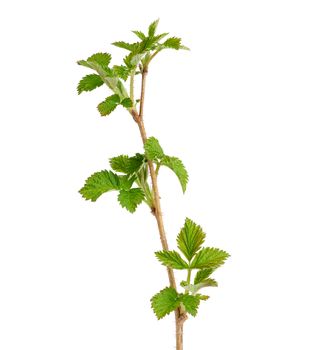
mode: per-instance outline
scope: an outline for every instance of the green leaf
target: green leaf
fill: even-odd
[[[85,91],[91,91],[98,87],[102,86],[103,85],[103,81],[99,75],[95,74],[89,74],[91,75],[86,75],[85,77],[81,79],[77,87],[78,94],[80,94]]]
[[[155,252],[155,254],[158,260],[164,265],[171,268],[180,270],[183,269],[188,269],[188,265],[182,258],[178,252],[174,251],[157,251],[159,252]]]
[[[196,284],[195,287],[197,288],[196,291],[200,290],[201,288],[208,287],[217,287],[218,285],[217,281],[216,280],[212,278],[207,278],[209,279],[206,279],[200,283]]]
[[[87,200],[95,201],[104,193],[113,190],[118,190],[120,185],[119,182],[119,177],[111,171],[104,170],[104,171],[97,172],[92,175],[87,179],[83,188],[79,191],[82,196]]]
[[[194,283],[195,285],[200,283],[207,279],[214,271],[214,269],[210,268],[208,269],[203,269],[198,271],[194,279]]]
[[[181,45],[181,39],[176,37],[170,37],[172,38],[168,38],[162,45],[167,48],[171,48],[174,49],[179,50]]]
[[[130,157],[126,155],[121,155],[110,159],[110,164],[113,170],[123,173],[128,174],[132,174],[140,170],[140,169],[144,163],[145,160],[143,154],[136,153],[138,154],[134,155],[136,156]]]
[[[200,304],[200,299],[198,295],[181,294],[179,299],[183,305],[187,313],[191,314],[192,316],[196,316],[198,310],[199,302]]]
[[[119,42],[115,42],[111,44],[114,45],[114,46],[128,50],[132,52],[137,48],[137,43],[129,43],[122,41],[117,41]]]
[[[93,62],[98,64],[103,67],[108,67],[108,66],[110,63],[111,59],[111,55],[108,53],[97,53],[95,54],[94,54],[87,59],[88,62]]]
[[[147,139],[144,146],[145,152],[145,154],[148,160],[153,160],[162,159],[164,155],[163,149],[161,147],[158,140],[154,137],[151,137]]]
[[[120,191],[118,196],[118,200],[122,207],[127,209],[128,211],[132,213],[136,211],[137,206],[144,200],[145,196],[143,191],[139,188],[133,188],[129,190],[122,190]]]
[[[136,177],[135,176],[127,175],[121,175],[123,176],[119,176],[119,184],[120,182],[119,188],[122,190],[126,190],[129,191],[133,184],[136,179]]]
[[[121,105],[126,108],[131,108],[132,106],[132,100],[130,98],[126,98],[121,101]]]
[[[128,170],[129,158],[127,155],[119,155],[121,156],[114,157],[109,160],[110,164],[113,170],[123,173],[128,174]]]
[[[211,268],[215,269],[222,265],[229,256],[230,255],[226,252],[217,248],[203,248],[197,253],[191,263],[191,268],[196,269]]]
[[[188,182],[188,174],[186,170],[184,165],[180,159],[176,157],[165,156],[161,161],[161,165],[167,166],[169,168],[175,173],[179,180],[183,191],[184,192],[186,191],[186,187]]]
[[[176,309],[180,305],[180,301],[177,293],[175,289],[170,287],[167,287],[151,298],[151,306],[154,312],[158,319],[160,319],[169,314]]]
[[[135,33],[134,34],[142,40],[145,40],[146,38],[145,34],[143,32],[139,31],[135,31],[137,30],[131,32]]]
[[[154,37],[154,40],[157,42],[162,39],[170,33],[163,33],[161,34],[160,34]]]
[[[105,116],[109,115],[112,111],[114,111],[116,107],[120,104],[120,97],[116,94],[115,94],[106,98],[105,101],[101,102],[98,106],[98,111],[100,112],[101,116]]]
[[[186,218],[184,225],[179,234],[177,238],[177,243],[178,247],[188,260],[189,262],[200,248],[203,243],[205,239],[205,234],[200,226],[196,224],[188,218]]]
[[[129,68],[123,65],[117,65],[113,66],[113,71],[117,76],[125,81],[126,81],[130,73],[130,72]]]
[[[91,56],[85,61],[86,60],[81,60],[77,62],[80,66],[81,65],[85,66],[89,68],[96,69],[97,66],[100,66],[102,68],[107,68],[111,60],[111,55],[108,53],[96,53]]]
[[[159,19],[156,20],[149,25],[148,31],[148,35],[149,37],[153,37],[155,34],[159,21]]]

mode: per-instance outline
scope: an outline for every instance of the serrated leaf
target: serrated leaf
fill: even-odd
[[[148,31],[148,35],[149,37],[153,37],[155,34],[159,21],[159,19],[156,20],[149,25]]]
[[[146,37],[144,33],[140,31],[135,31],[137,30],[131,32],[135,33],[134,34],[142,40],[144,40]]]
[[[104,171],[97,172],[92,175],[87,179],[83,188],[78,192],[87,200],[96,201],[101,195],[109,191],[114,190],[119,190],[119,177],[111,171],[104,170]]]
[[[121,175],[123,176],[119,176],[119,188],[122,190],[130,190],[133,184],[136,179],[136,176],[132,175]]]
[[[195,276],[194,281],[195,286],[197,284],[198,284],[202,282],[210,276],[214,271],[214,269],[210,268],[209,269],[205,269],[199,270]]]
[[[177,237],[177,243],[178,247],[188,260],[190,262],[193,257],[199,250],[205,239],[205,234],[201,227],[188,218],[186,218],[184,225]]]
[[[94,54],[87,59],[87,62],[91,62],[99,64],[102,67],[108,67],[108,66],[110,63],[111,59],[111,55],[108,53],[97,53],[95,54]]]
[[[161,165],[163,165],[169,168],[175,173],[178,178],[182,188],[183,192],[185,192],[188,181],[188,174],[184,165],[180,159],[176,157],[166,156],[162,159]]]
[[[178,252],[174,251],[157,251],[159,252],[155,252],[155,254],[158,260],[165,266],[175,269],[180,269],[178,270],[184,269],[188,269],[188,265],[182,258]]]
[[[140,169],[144,163],[145,160],[143,155],[138,153],[134,156],[130,157],[126,155],[121,155],[110,159],[110,164],[113,170],[123,173],[128,174],[132,174],[140,170]]]
[[[113,66],[113,71],[117,76],[125,81],[126,81],[130,73],[130,72],[129,68],[123,65],[117,65]]]
[[[161,34],[160,34],[154,37],[154,40],[157,42],[162,39],[170,33],[163,33]]]
[[[126,108],[131,108],[132,106],[132,100],[130,98],[126,98],[121,101],[121,105]]]
[[[217,248],[213,248],[209,247],[208,248],[204,248],[202,249],[196,254],[191,263],[191,268],[196,269],[211,268],[215,269],[222,265],[229,256],[230,255],[226,252]]]
[[[87,75],[81,79],[77,87],[78,94],[80,94],[85,91],[91,91],[98,87],[102,86],[104,82],[103,81],[99,75],[95,74],[89,74],[91,75]]]
[[[162,290],[151,298],[151,306],[154,312],[158,319],[160,319],[169,314],[173,311],[179,306],[180,302],[178,295],[175,289],[170,287],[168,287]]]
[[[122,207],[127,209],[128,211],[132,213],[136,211],[137,206],[144,200],[145,196],[143,191],[139,188],[133,188],[129,190],[122,190],[120,191],[118,196],[118,200]]]
[[[195,285],[196,289],[196,291],[197,291],[205,287],[217,287],[218,285],[217,281],[214,279],[212,278],[208,278],[202,281],[202,282]]]
[[[114,45],[114,46],[128,50],[132,52],[135,50],[136,50],[137,46],[138,43],[129,43],[122,41],[117,41],[119,42],[115,42],[111,44]]]
[[[191,314],[192,316],[196,316],[198,309],[200,301],[200,299],[198,295],[181,294],[179,298],[179,299],[183,305],[187,313]]]
[[[98,111],[100,112],[101,116],[106,116],[108,115],[112,112],[112,110],[113,112],[120,102],[120,97],[116,94],[115,94],[106,98],[105,101],[101,102],[98,106]]]
[[[176,37],[170,37],[172,38],[168,38],[162,45],[166,48],[169,48],[179,50],[181,45],[181,39]]]
[[[160,145],[158,140],[154,137],[151,137],[147,139],[144,146],[145,152],[145,154],[148,160],[153,160],[162,159],[164,155],[164,153],[162,148]]]

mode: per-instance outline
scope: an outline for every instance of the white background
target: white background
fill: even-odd
[[[220,287],[208,291],[212,298],[201,306],[198,317],[185,323],[185,349],[254,349],[312,349],[312,240],[313,179],[312,156],[312,96],[313,90],[312,9],[310,1],[149,1],[10,1],[0,4],[1,54],[0,145],[1,149],[0,350],[174,349],[174,327],[173,316],[158,322],[150,309],[149,298],[167,284],[166,274],[152,253],[160,248],[155,221],[143,205],[133,216],[118,206],[115,193],[107,194],[95,203],[83,201],[77,191],[91,173],[108,167],[108,158],[123,153],[132,154],[142,149],[139,134],[130,116],[121,108],[106,119],[99,116],[95,106],[110,93],[104,88],[77,96],[76,84],[88,71],[75,63],[99,51],[111,51],[115,63],[120,63],[122,50],[108,45],[114,41],[135,39],[129,30],[145,30],[148,24],[160,16],[160,30],[182,37],[190,52],[167,51],[159,55],[151,67],[147,82],[146,123],[148,134],[156,136],[167,153],[182,158],[190,174],[188,189],[184,197],[175,176],[165,169],[160,174],[160,187],[165,222],[171,248],[175,246],[175,238],[187,215],[207,231],[207,244],[228,250],[232,258],[215,274]]]

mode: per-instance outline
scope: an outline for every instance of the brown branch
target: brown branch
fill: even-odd
[[[160,197],[158,187],[157,177],[153,162],[150,159],[148,162],[148,166],[152,184],[153,198],[153,204],[152,213],[155,217],[157,222],[159,234],[163,250],[169,250],[163,219],[161,208]],[[137,123],[139,128],[143,144],[147,141],[147,136],[143,119],[143,115],[145,96],[146,78],[148,71],[146,66],[142,70],[141,90],[140,103],[139,115],[137,111],[133,110],[132,113],[134,119]],[[176,350],[183,350],[183,325],[188,316],[180,307],[175,310],[176,336]],[[176,283],[174,274],[173,269],[167,267],[167,271],[170,285],[172,288],[176,289]]]

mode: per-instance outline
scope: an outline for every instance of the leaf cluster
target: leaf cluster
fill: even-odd
[[[173,311],[179,306],[184,307],[186,311],[194,316],[196,315],[200,300],[207,300],[208,296],[197,293],[203,288],[208,287],[217,287],[217,283],[210,275],[225,262],[229,255],[228,253],[217,248],[206,247],[202,247],[206,236],[202,228],[190,219],[186,218],[185,222],[177,237],[177,246],[179,251],[174,250],[170,251],[164,250],[155,252],[155,255],[162,265],[173,269],[182,270],[187,270],[187,280],[180,283],[185,290],[185,294],[179,294],[174,288],[166,288],[154,296],[151,300],[151,305],[158,318],[162,318],[167,314]],[[192,284],[191,282],[191,271],[197,270]],[[168,296],[172,295],[170,303]]]
[[[78,95],[84,92],[91,91],[105,84],[113,94],[110,95],[98,105],[98,110],[101,116],[106,116],[113,112],[119,104],[124,107],[132,114],[132,109],[135,109],[136,102],[132,95],[131,86],[129,93],[125,85],[129,77],[133,79],[134,76],[147,68],[151,60],[160,52],[166,49],[173,49],[178,50],[187,48],[181,44],[181,39],[176,37],[171,37],[164,39],[169,33],[156,34],[159,19],[150,24],[146,34],[140,31],[134,30],[133,32],[139,40],[129,43],[122,41],[116,41],[111,45],[127,50],[127,54],[123,59],[123,63],[119,65],[111,65],[111,55],[108,53],[99,52],[90,56],[85,60],[78,60],[78,64],[92,70],[94,74],[89,74],[83,77],[79,82],[77,88]]]
[[[93,174],[86,180],[85,184],[79,191],[83,197],[87,200],[95,201],[103,194],[110,191],[118,191],[118,200],[121,206],[132,213],[136,211],[138,205],[144,201],[150,204],[151,198],[151,193],[146,185],[147,177],[147,167],[144,155],[138,153],[132,157],[122,155],[110,159],[110,163],[112,170],[104,170]]]
[[[181,185],[183,192],[185,192],[188,181],[188,174],[185,167],[183,163],[179,158],[165,155],[163,150],[158,141],[155,137],[151,137],[147,139],[147,140],[144,146],[145,151],[145,155],[147,159],[152,161],[157,165],[156,171],[158,175],[160,166],[164,166],[172,170],[176,175]]]

